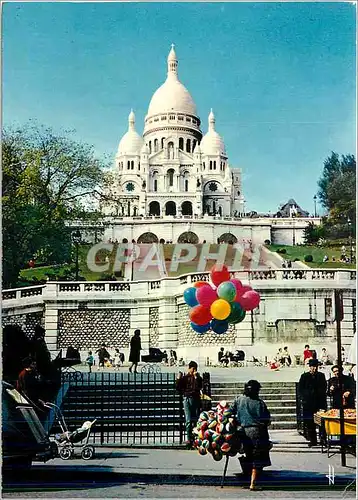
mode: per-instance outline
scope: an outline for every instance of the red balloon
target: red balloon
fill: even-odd
[[[250,290],[246,292],[239,298],[239,303],[245,311],[248,311],[254,309],[259,305],[260,301],[260,297],[259,293],[254,290]]]
[[[194,288],[199,288],[207,285],[208,283],[204,281],[198,281],[192,284],[192,286],[196,287]]]
[[[209,284],[205,284],[207,285],[201,287],[196,290],[196,298],[199,303],[200,304],[206,307],[210,308],[211,304],[216,300],[218,299],[217,293]]]
[[[242,285],[242,287],[238,290],[234,301],[240,303],[240,298],[247,292],[252,291],[252,287],[247,285]]]
[[[201,305],[197,305],[190,310],[189,314],[190,320],[194,323],[198,325],[205,325],[211,321],[212,317],[211,312],[210,314],[210,309]]]
[[[215,286],[219,286],[222,282],[226,281],[230,281],[230,273],[225,265],[223,265],[221,269],[218,265],[214,265],[212,269],[211,270],[210,275],[211,279]]]

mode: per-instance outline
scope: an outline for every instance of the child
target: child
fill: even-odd
[[[89,369],[89,373],[93,372],[92,371],[92,367],[94,363],[94,358],[92,354],[92,351],[89,351],[88,354],[88,358],[87,356],[86,362],[88,365]]]

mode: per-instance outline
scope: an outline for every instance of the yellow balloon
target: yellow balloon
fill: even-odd
[[[210,310],[211,314],[215,319],[222,320],[226,319],[229,316],[231,312],[231,307],[229,303],[226,300],[222,299],[218,299],[212,303]]]

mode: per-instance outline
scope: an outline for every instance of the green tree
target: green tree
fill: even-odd
[[[322,175],[318,182],[319,189],[318,194],[321,203],[328,212],[329,223],[345,224],[349,216],[351,221],[355,221],[356,213],[356,161],[354,155],[341,155],[341,158],[337,153],[333,152],[325,161]]]
[[[67,227],[69,222],[84,217],[99,217],[94,202],[101,197],[101,189],[109,162],[96,157],[92,146],[77,142],[70,137],[70,133],[55,134],[52,129],[34,125],[30,125],[17,130],[4,129],[2,140],[2,163],[3,173],[2,196],[3,234],[3,286],[16,286],[19,272],[34,255],[47,264],[64,262],[70,258],[71,244],[70,233]]]
[[[326,233],[325,229],[323,225],[317,225],[312,222],[308,222],[310,223],[304,228],[304,233],[303,235],[305,244],[313,244],[317,243],[320,239],[325,237]]]

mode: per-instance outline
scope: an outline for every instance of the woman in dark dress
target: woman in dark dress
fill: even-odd
[[[257,380],[251,380],[245,384],[244,393],[236,398],[230,409],[236,416],[237,421],[241,426],[243,430],[243,443],[246,457],[245,462],[246,467],[251,471],[251,475],[250,490],[256,490],[261,488],[256,486],[256,481],[259,474],[263,468],[271,465],[269,453],[270,445],[268,430],[268,426],[270,423],[270,413],[266,405],[263,400],[259,398],[259,393],[261,386]]]
[[[138,363],[140,360],[141,342],[140,335],[140,330],[135,330],[133,337],[131,339],[130,351],[129,360],[132,364],[129,368],[129,370],[131,373],[134,366],[134,373],[137,373],[137,367]]]

